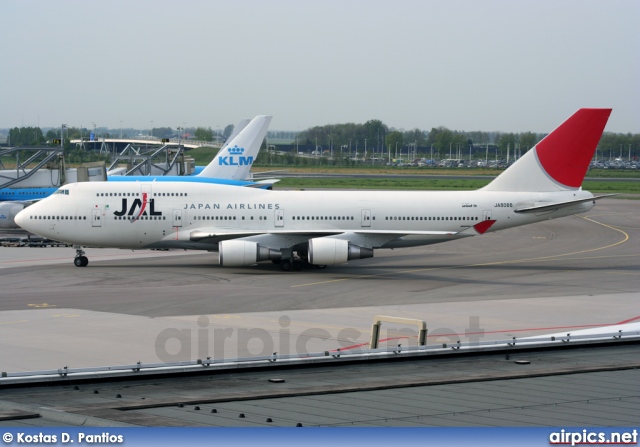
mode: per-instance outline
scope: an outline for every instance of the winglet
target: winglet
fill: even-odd
[[[230,142],[233,141],[238,134],[249,124],[251,120],[249,119],[243,119],[234,127],[232,132],[225,141],[225,143],[221,146],[221,150],[227,147]]]

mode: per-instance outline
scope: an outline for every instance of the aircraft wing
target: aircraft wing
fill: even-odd
[[[528,213],[546,211],[554,211],[563,208],[604,198],[619,195],[617,194],[608,194],[600,196],[594,197],[589,198],[563,202],[548,203],[544,202],[537,202],[532,205],[515,208],[513,212],[520,213]]]
[[[344,233],[341,231],[330,232],[326,231],[311,231],[307,230],[303,231],[295,231],[275,230],[259,232],[246,232],[226,231],[218,229],[209,231],[205,229],[201,230],[195,230],[190,233],[190,240],[200,242],[205,241],[211,243],[227,240],[245,238],[256,236],[267,236],[271,235],[284,236],[309,237],[307,238],[330,236]]]
[[[339,230],[304,230],[294,231],[285,229],[253,232],[234,231],[217,228],[193,230],[190,234],[190,241],[198,242],[216,243],[227,240],[251,238],[259,237],[265,242],[270,238],[280,241],[287,238],[296,243],[313,238],[332,237],[354,241],[368,245],[376,246],[393,239],[409,236],[451,236],[458,237],[473,236],[477,234],[483,234],[496,220],[487,220],[461,230],[443,231],[413,231],[373,230],[365,229],[347,232]]]

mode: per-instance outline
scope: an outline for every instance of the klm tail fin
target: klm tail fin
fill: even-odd
[[[235,180],[243,180],[249,176],[250,169],[258,154],[261,145],[266,135],[272,116],[258,115],[250,123],[223,147],[209,165],[208,165],[197,175],[198,177],[219,178]]]
[[[611,109],[580,109],[530,150],[521,158],[482,190],[487,191],[542,192],[575,190],[580,188],[585,175],[611,112]]]

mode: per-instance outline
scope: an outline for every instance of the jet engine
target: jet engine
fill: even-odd
[[[344,263],[350,260],[357,259],[361,259],[373,257],[373,249],[361,247],[353,244],[346,240],[331,238],[314,238],[309,240],[308,247],[309,263],[317,265],[328,265]]]
[[[0,228],[7,229],[12,229],[19,228],[15,221],[15,216],[26,207],[25,204],[21,203],[3,202],[5,203],[0,203]]]
[[[271,249],[254,242],[238,240],[227,240],[219,243],[219,258],[221,266],[245,266],[254,264],[261,261],[276,260],[282,258],[282,253],[278,250]]]

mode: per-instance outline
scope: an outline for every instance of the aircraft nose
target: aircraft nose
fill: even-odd
[[[24,229],[24,222],[25,224],[27,219],[26,216],[26,212],[27,211],[23,210],[19,212],[18,213],[14,219],[15,223],[20,227]]]

